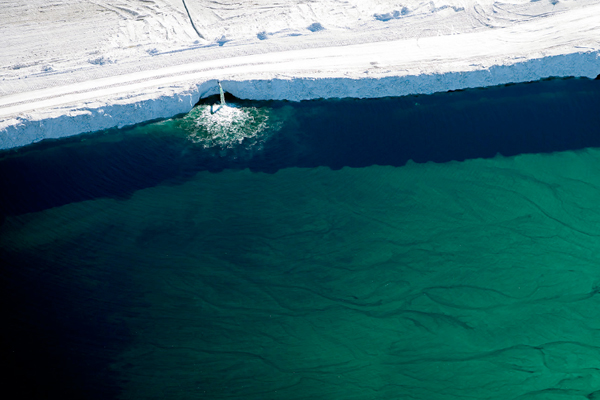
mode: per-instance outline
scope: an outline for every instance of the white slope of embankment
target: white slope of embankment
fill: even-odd
[[[177,115],[189,111],[200,98],[216,93],[216,80],[221,80],[225,90],[240,98],[301,100],[319,98],[396,96],[536,80],[553,76],[582,76],[593,78],[600,74],[600,0],[562,1],[553,0],[496,2],[492,0],[403,1],[361,0],[290,1],[284,6],[273,0],[256,0],[243,3],[205,0],[160,0],[130,3],[111,0],[96,1],[66,0],[61,1],[33,0],[26,6],[0,0],[1,33],[6,39],[0,46],[0,149],[23,146],[47,138],[56,138]]]

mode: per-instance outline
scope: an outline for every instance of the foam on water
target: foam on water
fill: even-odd
[[[211,148],[218,147],[224,149],[229,149],[241,146],[251,148],[261,144],[277,127],[269,123],[270,117],[269,108],[243,107],[233,105],[222,105],[218,106],[200,105],[193,110],[180,121],[180,125],[186,130],[190,141],[201,145],[205,148]]]

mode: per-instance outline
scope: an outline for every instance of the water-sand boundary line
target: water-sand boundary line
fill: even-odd
[[[422,94],[533,81],[553,77],[581,77],[594,78],[600,75],[600,24],[588,9],[565,14],[560,17],[536,21],[535,28],[530,24],[457,35],[431,37],[333,47],[312,48],[203,61],[111,76],[18,93],[0,97],[0,149],[9,149],[23,146],[49,138],[53,139],[172,117],[189,111],[202,98],[218,93],[217,79],[221,81],[225,90],[238,98],[261,100],[285,100],[296,101],[323,98],[368,98]]]

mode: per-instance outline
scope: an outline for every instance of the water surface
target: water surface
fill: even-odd
[[[232,107],[210,113],[210,100],[182,118],[43,144],[4,154],[0,162],[0,247],[3,320],[3,356],[12,371],[2,379],[26,398],[385,399],[571,399],[600,398],[599,303],[600,199],[600,81],[571,79],[431,95],[368,100],[332,100],[295,103],[233,101]]]

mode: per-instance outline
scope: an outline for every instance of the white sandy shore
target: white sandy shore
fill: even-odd
[[[12,1],[0,0],[0,129],[0,148],[6,149],[25,145],[47,138],[57,138],[187,113],[200,98],[216,93],[216,79],[222,80],[224,89],[240,98],[301,100],[318,98],[395,96],[536,80],[553,76],[579,76],[593,78],[600,74],[600,0],[511,0],[504,2],[489,0],[396,1],[386,0],[333,0],[311,1],[254,0],[249,2],[197,0],[147,0],[132,2],[109,0],[33,0],[18,6]]]

